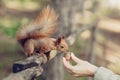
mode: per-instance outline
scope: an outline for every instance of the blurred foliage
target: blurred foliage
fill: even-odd
[[[10,36],[15,37],[17,31],[19,27],[20,27],[24,24],[28,22],[29,22],[29,20],[25,18],[21,19],[23,20],[17,21],[13,19],[13,20],[8,19],[4,19],[0,20],[0,25],[2,32],[3,32],[7,35]]]
[[[120,17],[120,10],[115,8],[103,8],[105,9],[101,8],[100,8],[98,12],[98,13],[102,18],[105,17],[118,18]]]
[[[13,8],[19,10],[34,10],[38,9],[46,3],[46,0],[2,0],[5,6],[9,8]]]
[[[78,38],[77,38],[74,44],[70,47],[70,51],[71,51],[77,54],[78,53],[84,49],[85,45],[84,46],[84,42],[80,37]]]

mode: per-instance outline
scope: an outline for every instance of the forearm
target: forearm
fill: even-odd
[[[94,75],[94,80],[120,80],[120,76],[115,74],[111,71],[110,70],[103,67],[99,67],[96,71]]]

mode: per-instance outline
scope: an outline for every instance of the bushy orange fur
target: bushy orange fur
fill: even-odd
[[[29,56],[37,52],[38,52],[44,55],[45,53],[50,51],[53,50],[64,51],[68,51],[68,47],[64,39],[64,37],[58,37],[58,39],[50,38],[48,37],[51,35],[55,32],[56,29],[58,16],[53,9],[48,6],[46,7],[41,11],[39,16],[33,21],[30,24],[22,26],[23,27],[20,27],[17,33],[17,39],[20,44],[21,44],[24,49],[26,56]]]

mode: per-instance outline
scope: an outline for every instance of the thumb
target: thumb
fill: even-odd
[[[63,63],[65,67],[65,69],[66,67],[68,71],[69,69],[69,72],[72,68],[72,65],[66,61],[66,60],[63,56]]]

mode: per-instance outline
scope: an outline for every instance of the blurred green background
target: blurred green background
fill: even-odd
[[[97,12],[91,14],[89,11],[89,10],[93,9],[91,7],[91,0],[86,0],[86,2],[84,6],[88,11],[85,11],[84,14],[84,19],[82,18],[81,20],[81,15],[75,14],[76,19],[72,21],[74,22],[71,22],[76,24],[74,25],[81,24],[88,24],[94,22],[94,20],[98,19],[99,17],[99,21],[96,26],[97,26],[97,32],[95,36],[96,37],[95,40],[96,40],[94,43],[94,49],[95,59],[97,59],[94,64],[98,65],[99,66],[104,66],[114,71],[115,73],[120,74],[120,4],[119,6],[120,2],[119,0],[96,0],[98,1],[100,5],[97,10]],[[14,62],[25,58],[25,56],[22,49],[19,45],[16,39],[16,32],[20,26],[21,26],[29,22],[35,18],[39,13],[39,12],[42,7],[50,2],[50,0],[0,0],[0,60],[0,79],[4,78],[4,77],[8,76],[11,71],[11,67],[13,63]],[[90,30],[85,30],[85,31],[79,34],[74,43],[70,48],[70,50],[74,52],[78,57],[84,59],[84,60],[88,60],[90,49],[90,44],[92,43],[90,40],[92,33],[91,34]],[[72,74],[67,73],[65,77],[65,80],[86,80],[86,78],[76,78],[71,75]],[[74,31],[74,26],[73,29]]]

